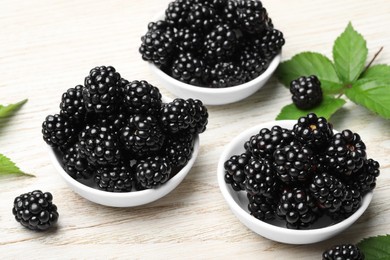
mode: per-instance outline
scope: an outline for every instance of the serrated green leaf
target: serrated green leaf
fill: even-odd
[[[367,59],[368,51],[365,40],[362,35],[357,32],[353,27],[351,23],[349,23],[345,30],[335,41],[333,48],[333,58],[335,65],[336,70],[339,76],[343,83],[351,83],[357,80],[359,76],[363,70]]]
[[[390,235],[383,235],[381,236],[371,237],[364,239],[356,245],[358,246],[365,256],[365,260],[389,260],[390,258]]]
[[[302,52],[292,57],[291,59],[281,63],[278,67],[276,74],[277,78],[286,86],[289,87],[290,82],[302,76],[316,75],[321,82],[322,89],[325,94],[329,94],[338,93],[342,87],[342,84],[338,77],[334,67],[330,59],[323,55],[319,53],[311,52]]]
[[[284,107],[276,118],[276,120],[298,119],[299,117],[306,116],[308,113],[313,112],[320,116],[324,117],[324,118],[328,119],[338,110],[345,104],[345,100],[340,98],[335,98],[327,96],[324,96],[324,98],[320,105],[310,110],[303,110],[299,109],[293,104],[288,105]]]
[[[365,107],[371,111],[383,117],[383,118],[390,119],[390,80],[372,79],[365,79],[363,78],[352,84],[352,87],[347,89],[345,92],[346,96],[352,101]]]
[[[390,66],[385,64],[378,64],[380,65],[375,65],[368,68],[360,77],[362,79],[378,79],[389,80],[390,82]]]
[[[19,102],[12,104],[10,104],[6,106],[0,105],[0,118],[2,118],[7,117],[11,115],[18,110],[21,106],[27,102],[27,99],[26,99]]]
[[[7,157],[1,154],[0,155],[0,176],[13,175],[20,175],[33,176],[20,170],[19,167],[16,166],[14,162],[13,162]]]

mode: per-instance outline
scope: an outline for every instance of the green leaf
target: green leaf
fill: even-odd
[[[277,117],[276,120],[294,119],[298,119],[299,117],[306,116],[308,113],[313,112],[320,116],[325,117],[323,118],[329,119],[331,116],[333,114],[338,110],[345,104],[345,100],[340,98],[335,98],[327,96],[324,96],[324,98],[320,105],[310,110],[303,110],[299,109],[293,104],[288,105],[283,108],[280,113]]]
[[[0,155],[0,176],[11,175],[19,175],[34,176],[29,174],[28,174],[20,170],[19,167],[16,166],[14,162],[13,162],[7,157],[1,154]]]
[[[6,106],[0,105],[0,118],[2,118],[7,117],[11,115],[18,110],[21,106],[27,102],[27,99],[23,100],[14,104],[10,104]]]
[[[321,54],[313,52],[303,52],[294,56],[289,60],[281,63],[278,67],[276,74],[278,78],[285,86],[289,87],[290,82],[302,76],[316,75],[321,82],[322,88],[325,94],[338,93],[342,87],[342,84],[338,77],[334,67],[331,61],[325,56]]]
[[[345,83],[351,83],[357,80],[364,68],[367,57],[368,51],[365,40],[362,35],[355,31],[351,23],[349,23],[345,30],[335,41],[333,48],[333,57],[335,65],[336,70],[341,80]]]
[[[390,80],[372,79],[365,79],[363,78],[352,84],[352,87],[347,89],[345,92],[346,96],[354,102],[361,105],[365,107],[371,111],[383,117],[383,118],[390,119]]]
[[[364,239],[356,245],[358,246],[365,256],[365,260],[389,260],[390,258],[390,235],[383,235],[381,236],[371,237]]]
[[[379,79],[390,80],[390,66],[385,64],[378,64],[380,65],[375,65],[368,68],[360,77],[362,79]]]

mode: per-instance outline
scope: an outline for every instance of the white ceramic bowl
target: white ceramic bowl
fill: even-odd
[[[260,75],[254,79],[243,84],[231,87],[221,88],[212,88],[195,86],[188,84],[182,82],[173,78],[158,68],[153,63],[149,62],[149,66],[152,72],[167,90],[178,97],[186,99],[191,98],[200,100],[207,105],[221,105],[236,102],[246,98],[258,91],[262,87],[264,86],[276,69],[280,62],[281,58],[281,54],[278,54],[270,63],[267,69]]]
[[[287,229],[283,223],[277,220],[272,223],[266,223],[251,216],[247,208],[248,202],[245,192],[237,192],[232,189],[230,185],[225,182],[224,177],[225,172],[224,167],[224,163],[233,155],[237,155],[244,152],[244,144],[252,135],[256,134],[263,128],[271,128],[275,125],[279,125],[290,130],[296,122],[295,120],[285,120],[283,121],[275,121],[258,125],[251,128],[243,132],[233,139],[225,148],[219,159],[217,174],[218,176],[218,183],[223,196],[235,216],[247,227],[254,232],[266,238],[283,243],[294,244],[310,244],[328,239],[340,233],[349,227],[362,215],[369,205],[372,199],[373,193],[371,192],[367,194],[363,197],[362,204],[356,212],[348,218],[336,224],[331,223],[331,220],[324,217],[320,218],[317,222],[311,229],[303,230],[299,230]]]
[[[69,176],[62,167],[60,155],[48,145],[48,149],[52,163],[60,175],[72,190],[88,200],[102,205],[116,207],[130,207],[143,205],[157,200],[168,194],[178,186],[188,174],[196,159],[199,151],[199,136],[197,136],[194,142],[194,150],[191,158],[185,166],[174,176],[166,183],[155,189],[148,189],[140,191],[124,192],[109,192],[96,189],[91,186],[94,185],[93,181],[86,184],[78,181]]]

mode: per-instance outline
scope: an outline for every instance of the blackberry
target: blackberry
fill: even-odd
[[[251,80],[257,77],[261,74],[268,68],[269,62],[268,60],[262,57],[260,52],[257,50],[257,46],[252,46],[249,44],[245,44],[238,53],[237,58],[237,62],[244,72],[245,76],[245,80],[246,82]]]
[[[354,174],[351,176],[347,176],[350,178],[346,178],[348,184],[358,190],[363,194],[365,194],[368,192],[373,190],[376,186],[376,178],[379,176],[380,172],[380,166],[378,162],[372,159],[365,159],[362,168],[360,169]]]
[[[210,71],[210,87],[215,88],[221,88],[230,87],[234,86],[239,85],[245,82],[245,76],[244,72],[241,67],[236,65],[232,62],[220,62],[216,64],[215,64]]]
[[[245,166],[244,170],[246,178],[245,181],[245,188],[248,193],[252,195],[260,194],[261,195],[269,198],[273,198],[278,190],[280,186],[279,181],[273,169],[272,164],[268,161],[264,159],[259,159],[251,158]]]
[[[165,132],[174,134],[178,132],[189,128],[193,122],[193,118],[192,113],[193,113],[191,105],[185,100],[180,98],[176,98],[171,102],[163,104],[161,112],[161,119],[160,117],[161,124]]]
[[[166,157],[156,156],[154,157],[149,157],[139,162],[136,167],[136,178],[140,185],[145,188],[149,189],[150,188],[156,188],[165,183],[169,180],[171,172],[171,166],[169,161]]]
[[[322,102],[323,96],[320,82],[316,76],[314,75],[308,77],[302,76],[295,80],[291,81],[290,86],[290,91],[292,95],[292,99],[294,104],[300,109],[307,110],[317,106]]]
[[[191,6],[188,16],[187,21],[187,23],[192,30],[207,33],[213,28],[218,21],[218,17],[216,14],[214,9],[202,4],[195,4]]]
[[[85,87],[82,93],[86,110],[89,112],[94,112],[100,114],[111,114],[115,112],[120,102],[120,93],[121,83],[122,83],[120,74],[116,71],[114,67],[110,66],[101,66],[91,69],[89,74],[85,79]]]
[[[261,2],[257,0],[238,0],[237,3],[237,18],[241,29],[246,32],[251,33],[262,33],[267,26],[268,19],[268,15],[266,10],[263,6]]]
[[[73,88],[69,88],[64,94],[63,92],[60,105],[60,114],[64,116],[64,117],[68,117],[70,121],[75,123],[76,124],[82,123],[84,121],[86,113],[86,107],[85,109],[82,93],[84,87],[82,85],[78,85]]]
[[[339,220],[343,220],[347,218],[357,211],[360,206],[361,206],[362,198],[361,193],[356,189],[346,186],[345,197],[339,210],[335,212],[329,214],[332,219],[339,221]]]
[[[320,208],[322,208],[328,211],[328,213],[333,213],[338,211],[341,207],[346,197],[346,188],[344,184],[337,178],[325,172],[320,174],[315,175],[309,186],[310,192],[317,202]]]
[[[31,192],[25,193],[15,198],[13,207],[12,212],[15,217],[16,221],[25,227],[32,230],[43,231],[48,229],[52,227],[57,223],[59,215],[57,211],[56,205],[52,203],[53,197],[49,191],[44,193],[40,190],[36,190]]]
[[[127,113],[131,115],[138,114],[144,114],[155,115],[160,111],[162,104],[161,98],[162,98],[161,94],[158,88],[154,86],[143,80],[139,81],[135,80],[124,86],[123,91],[123,105]]]
[[[92,177],[94,168],[89,164],[86,158],[82,158],[80,155],[79,150],[79,145],[80,144],[76,143],[64,152],[62,159],[64,171],[65,170],[72,178],[77,179],[88,179]]]
[[[238,5],[236,0],[226,0],[224,4],[222,9],[222,13],[223,21],[228,24],[234,28],[236,28],[239,26],[238,15],[238,9],[237,11]]]
[[[208,61],[210,64],[214,64],[220,61],[225,61],[232,57],[236,49],[237,43],[237,37],[235,32],[229,25],[225,24],[219,24],[205,37],[203,50],[204,54],[204,59]]]
[[[74,142],[75,138],[76,129],[75,128],[70,121],[69,118],[62,116],[64,115],[56,114],[54,115],[48,115],[45,120],[42,124],[42,132],[44,141],[49,145],[53,147],[58,149],[63,150],[70,146]]]
[[[120,138],[120,141],[124,148],[132,153],[137,157],[142,157],[149,154],[157,153],[161,148],[163,144],[165,139],[165,135],[160,127],[157,120],[154,116],[146,115],[136,115],[131,117],[130,118],[128,124],[120,130],[119,134]]]
[[[226,0],[195,0],[193,1],[196,5],[197,4],[205,6],[212,8],[219,14],[225,5],[226,4]]]
[[[240,155],[234,155],[229,158],[224,164],[225,173],[225,177],[224,178],[226,183],[230,184],[235,191],[245,190],[245,181],[246,177],[245,172],[245,167],[248,163],[251,157],[248,153],[243,153]]]
[[[262,53],[264,57],[271,59],[280,52],[280,51],[285,43],[285,40],[282,32],[276,29],[266,28],[262,34],[262,36],[260,42],[260,48]]]
[[[276,210],[277,202],[274,198],[270,198],[260,195],[250,195],[248,192],[247,196],[249,201],[248,208],[249,211],[251,215],[260,220],[264,221],[271,220],[275,219],[275,214]]]
[[[286,224],[287,228],[294,229],[306,228],[310,226],[317,218],[318,210],[313,199],[304,189],[298,188],[294,188],[291,190],[284,190],[278,203],[276,209],[276,214],[281,218],[286,220]]]
[[[194,137],[190,132],[184,132],[173,135],[169,135],[166,139],[164,145],[162,149],[163,150],[162,154],[169,159],[173,167],[180,167],[186,165],[189,160],[191,159],[193,151]]]
[[[191,52],[195,53],[200,51],[202,47],[203,43],[203,32],[194,31],[186,27],[182,28],[181,28],[176,32],[175,36],[177,47],[181,52]]]
[[[333,170],[342,175],[350,175],[358,171],[363,165],[366,158],[366,147],[364,143],[360,138],[359,134],[353,132],[348,129],[334,135],[328,147],[326,152],[329,164]]]
[[[167,21],[163,20],[159,20],[155,22],[150,22],[147,27],[148,29],[148,31],[155,30],[163,30],[170,29],[171,27]]]
[[[189,14],[192,3],[192,1],[190,0],[175,0],[171,2],[170,2],[166,10],[165,11],[165,19],[167,23],[177,28],[181,28],[188,24],[187,23],[187,18]]]
[[[189,105],[190,105],[192,121],[190,125],[189,129],[192,134],[199,134],[204,132],[208,123],[208,112],[207,107],[203,105],[202,101],[201,101],[197,99],[192,99],[190,98],[186,100]]]
[[[117,138],[108,128],[104,126],[92,125],[86,125],[84,129],[80,132],[79,137],[79,152],[81,157],[87,159],[89,163],[95,166],[102,165],[114,165],[118,163],[120,159],[121,155]]]
[[[274,153],[274,163],[277,175],[283,182],[287,184],[294,183],[302,183],[308,181],[312,176],[315,171],[316,162],[315,161],[315,157],[312,150],[308,146],[290,145],[286,145],[286,146],[276,149]]]
[[[105,166],[97,168],[96,173],[94,180],[97,184],[99,189],[111,192],[129,192],[132,190],[132,186],[134,175],[130,167],[121,162],[117,165],[111,166]]]
[[[306,116],[300,117],[296,123],[293,128],[293,132],[296,138],[303,144],[307,144],[311,148],[317,151],[322,151],[327,148],[328,143],[329,143],[333,136],[333,127],[325,118],[321,117],[317,117],[317,115],[313,113],[310,113]]]
[[[261,158],[265,158],[269,160],[273,160],[273,154],[276,149],[287,145],[291,143],[294,138],[291,131],[287,129],[283,128],[279,126],[274,126],[270,129],[266,128],[261,129],[258,134],[251,136],[249,140],[246,144],[245,149],[249,152],[256,158],[260,159]]]
[[[197,58],[191,53],[187,52],[188,53],[180,53],[178,57],[174,59],[172,64],[171,73],[172,77],[182,82],[197,86],[200,86],[204,83],[202,82],[204,75],[204,65],[203,61]]]
[[[108,128],[110,132],[112,132],[113,135],[117,135],[120,129],[126,125],[129,119],[129,118],[128,114],[121,111],[119,111],[119,112],[115,114],[107,115],[108,116],[102,118],[98,117],[92,120],[92,124],[96,124],[100,126],[104,126]]]
[[[335,260],[340,259],[359,260],[364,260],[365,257],[363,253],[359,248],[358,246],[351,244],[343,244],[341,245],[336,245],[327,250],[323,252],[322,257],[323,260]]]

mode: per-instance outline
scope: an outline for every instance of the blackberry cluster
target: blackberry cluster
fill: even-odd
[[[62,96],[59,114],[47,116],[42,124],[42,133],[44,141],[54,149],[61,160],[63,168],[72,178],[79,180],[93,179],[98,189],[113,192],[127,192],[158,187],[166,182],[186,165],[193,155],[194,141],[197,136],[205,131],[208,121],[208,113],[207,109],[200,100],[178,98],[170,102],[163,102],[161,93],[158,88],[143,80],[135,80],[130,82],[122,77],[113,66],[101,66],[93,68],[85,79],[85,84],[68,89]],[[170,24],[165,21],[149,24],[150,29],[165,28]]]
[[[275,28],[268,14],[261,1],[257,0],[175,0],[170,2],[165,12],[165,19],[149,23],[146,34],[141,37],[141,44],[139,51],[145,61],[152,62],[167,74],[180,81],[197,86],[215,88],[222,88],[234,86],[250,81],[258,76],[266,70],[270,62],[281,50],[285,42],[283,33]]]
[[[233,155],[224,163],[225,175],[225,182],[231,186],[234,191],[246,193],[249,201],[248,208],[250,214],[259,219],[265,221],[271,220],[277,217],[285,221],[287,228],[298,229],[308,228],[322,216],[335,223],[348,217],[358,210],[361,204],[363,196],[375,188],[380,166],[378,162],[372,159],[367,159],[364,144],[359,135],[349,130],[344,130],[339,133],[334,133],[332,124],[325,119],[313,113],[309,113],[296,121],[291,130],[276,125],[271,128],[264,128],[252,136],[243,144],[244,152],[238,155]]]
[[[357,245],[351,244],[342,244],[340,245],[336,245],[330,248],[323,252],[322,257],[323,260],[335,260],[340,259],[359,260],[364,260],[365,258],[364,254],[363,253]]]

